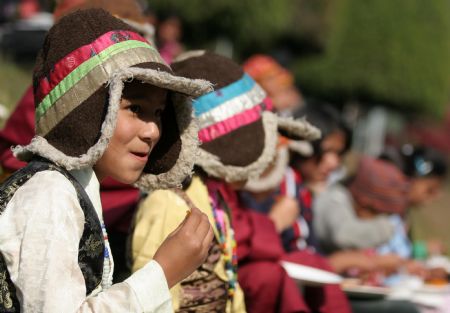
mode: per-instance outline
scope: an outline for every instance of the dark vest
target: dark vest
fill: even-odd
[[[29,180],[35,174],[39,172],[49,170],[58,172],[65,176],[73,185],[76,190],[79,202],[85,217],[84,231],[80,240],[79,247],[78,262],[84,278],[86,286],[86,295],[89,295],[96,287],[100,285],[102,278],[105,247],[101,225],[94,208],[89,198],[84,189],[74,177],[66,170],[44,159],[38,159],[32,161],[24,168],[16,172],[3,183],[0,187],[0,217],[5,210],[7,205],[17,190]],[[15,287],[11,280],[4,258],[0,251],[0,313],[20,312],[20,305],[16,293]]]

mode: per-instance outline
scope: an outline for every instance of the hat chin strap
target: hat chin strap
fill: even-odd
[[[297,140],[301,139],[311,141],[315,140],[320,139],[321,133],[319,129],[311,124],[304,118],[294,119],[291,117],[281,117],[277,116],[278,124],[278,128],[282,135],[291,139]]]

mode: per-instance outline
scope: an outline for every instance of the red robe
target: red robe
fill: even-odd
[[[25,166],[27,164],[18,160],[12,155],[11,146],[28,144],[35,134],[35,124],[34,119],[35,115],[34,100],[32,87],[29,87],[6,123],[5,127],[0,132],[0,163],[4,171],[11,173]],[[128,232],[131,219],[139,197],[139,191],[131,186],[120,183],[111,179],[105,179],[101,184],[101,199],[103,207],[105,225],[111,230],[126,233]]]
[[[337,313],[350,313],[351,311],[347,298],[338,285],[326,285],[319,287],[305,287],[302,294],[296,284],[287,274],[279,262],[283,260],[326,270],[333,271],[326,259],[317,254],[312,253],[306,250],[288,253],[284,252],[280,238],[272,221],[266,215],[241,207],[236,192],[223,183],[220,188],[221,193],[232,212],[232,221],[237,244],[238,264],[238,279],[246,298],[247,309],[249,313],[265,313],[278,312],[283,313],[306,312]]]

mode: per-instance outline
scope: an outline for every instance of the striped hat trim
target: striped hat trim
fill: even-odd
[[[235,115],[251,109],[259,105],[266,98],[266,94],[262,88],[259,85],[255,84],[251,90],[246,93],[237,96],[227,101],[223,102],[209,111],[197,116],[200,128],[205,128],[215,124],[226,120]]]
[[[271,102],[270,98],[266,98],[259,104],[250,109],[234,115],[223,121],[217,123],[205,128],[202,128],[199,132],[198,136],[200,141],[204,143],[211,141],[219,137],[227,134],[239,128],[257,121],[261,118],[262,112],[266,111],[267,107],[271,107]]]
[[[96,39],[93,43],[84,46],[74,51],[57,63],[49,75],[41,80],[37,89],[37,101],[40,101],[36,109],[36,120],[43,116],[48,109],[66,92],[93,69],[118,53],[132,49],[139,48],[146,48],[153,52],[159,62],[165,64],[157,53],[156,49],[152,46],[141,36],[133,32],[117,31],[113,31],[105,34]]]
[[[113,73],[118,67],[125,68],[136,64],[148,62],[158,62],[159,59],[153,54],[149,54],[147,47],[142,47],[123,51],[117,54],[112,58],[107,59],[106,61],[92,69],[89,73],[81,78],[74,87],[69,89],[56,100],[36,122],[36,130],[37,134],[44,136],[52,129],[66,116],[73,110],[91,96],[93,92],[101,86],[109,81]]]
[[[248,75],[245,73],[241,79],[223,88],[210,93],[199,98],[194,102],[194,109],[200,127],[199,138],[202,142],[208,142],[227,134],[241,127],[257,121],[261,116],[262,112],[266,110],[271,110],[272,106],[272,102],[266,95],[265,91]]]
[[[195,113],[196,117],[197,117],[213,109],[218,106],[222,105],[223,103],[241,95],[245,94],[252,90],[257,83],[248,75],[244,74],[242,78],[220,89],[210,93],[198,98],[194,103]]]
[[[138,41],[149,44],[145,38],[134,32],[117,30],[115,31],[110,31],[102,35],[92,42],[76,49],[57,62],[47,76],[42,78],[39,82],[39,87],[36,95],[37,102],[41,102],[49,92],[76,68],[93,56],[99,54],[106,49],[115,44],[130,40]]]

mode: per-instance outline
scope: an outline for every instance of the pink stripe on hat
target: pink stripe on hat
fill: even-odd
[[[71,52],[55,64],[48,77],[42,78],[39,82],[39,86],[36,90],[36,103],[40,103],[57,85],[75,69],[88,60],[94,55],[96,55],[115,44],[122,41],[133,40],[143,42],[151,46],[151,45],[147,40],[137,33],[129,31],[116,30],[118,31],[111,31],[104,34],[94,41]]]
[[[241,127],[252,123],[256,121],[261,118],[262,112],[268,110],[272,107],[272,103],[270,98],[267,98],[262,101],[262,103],[252,108],[241,113],[235,115],[225,120],[205,128],[201,129],[198,134],[200,141],[204,143],[209,142],[219,137],[227,134]]]

